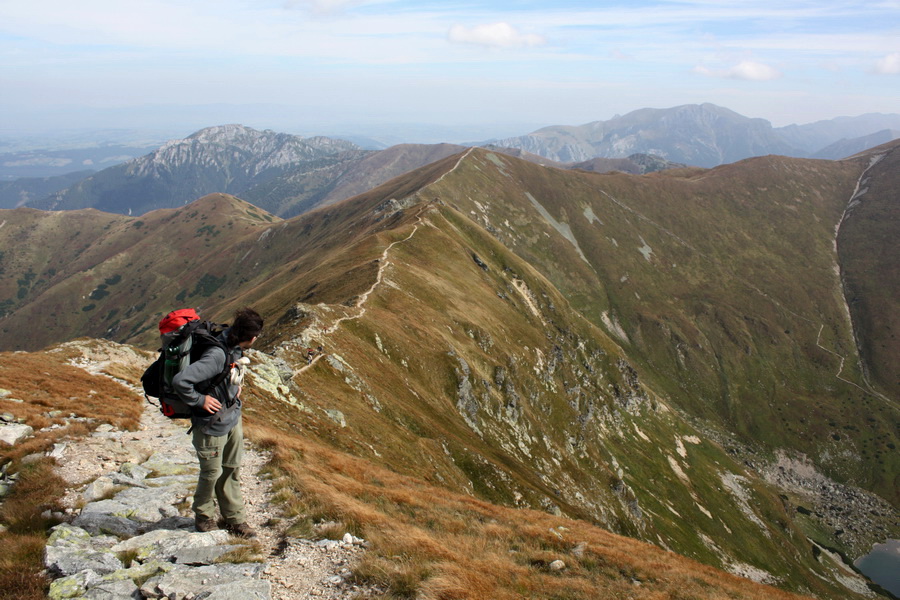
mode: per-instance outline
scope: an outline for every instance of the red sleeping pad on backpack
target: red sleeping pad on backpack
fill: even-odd
[[[174,331],[178,329],[190,321],[199,320],[199,316],[193,308],[173,310],[165,316],[159,323],[159,330],[161,335]]]

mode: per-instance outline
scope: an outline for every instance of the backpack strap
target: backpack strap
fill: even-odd
[[[198,391],[204,394],[208,394],[222,384],[229,375],[233,364],[229,351],[225,344],[219,339],[219,335],[226,329],[227,325],[216,324],[207,321],[199,323],[193,328],[191,333],[193,337],[191,352],[193,361],[198,359],[208,350],[212,347],[217,347],[223,350],[225,357],[225,363],[221,372],[197,387]],[[222,390],[225,404],[229,406],[233,403],[227,392],[227,387]]]
[[[226,364],[224,369],[216,376],[205,383],[202,388],[198,390],[202,393],[207,394],[221,384],[230,373],[232,363],[228,361],[226,355]],[[226,404],[230,405],[230,399],[225,399]]]
[[[207,321],[205,322],[199,322],[195,325],[191,323],[192,346],[191,350],[192,356],[191,362],[198,360],[209,348],[214,346],[222,349],[227,356],[228,350],[223,342],[219,339],[219,335],[224,331],[227,326],[215,324]]]

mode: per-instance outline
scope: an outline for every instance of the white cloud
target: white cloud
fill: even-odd
[[[736,79],[752,81],[767,81],[776,79],[781,77],[781,73],[776,69],[765,64],[753,61],[741,61],[741,62],[727,69],[711,69],[701,65],[694,68],[694,71],[705,76],[720,78]]]
[[[463,43],[502,48],[539,46],[545,44],[545,39],[539,35],[522,33],[508,23],[498,21],[498,23],[479,25],[472,27],[467,27],[460,25],[452,26],[447,37],[452,43]]]
[[[325,14],[336,13],[361,3],[361,0],[286,0],[284,4],[285,8],[291,9],[300,6],[306,7],[316,14]]]
[[[877,73],[884,74],[900,74],[900,52],[896,52],[889,54],[877,61],[875,69]]]

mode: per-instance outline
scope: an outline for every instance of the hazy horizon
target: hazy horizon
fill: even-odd
[[[402,143],[432,143],[476,144],[495,139],[525,135],[543,127],[554,126],[578,126],[587,124],[560,121],[543,123],[509,122],[443,124],[407,121],[389,122],[354,122],[350,120],[316,124],[314,118],[307,121],[289,115],[289,107],[251,106],[240,107],[211,105],[183,107],[146,107],[132,111],[113,111],[112,115],[88,110],[88,116],[79,116],[77,110],[57,113],[58,124],[45,121],[43,127],[33,129],[12,127],[0,129],[0,152],[19,151],[23,145],[36,149],[59,149],[88,147],[93,144],[116,145],[154,145],[170,140],[181,139],[208,127],[237,124],[259,130],[268,130],[307,137],[322,136],[347,139],[365,145],[361,140],[367,140],[385,147]],[[675,106],[640,106],[621,114],[643,109],[667,109]],[[875,113],[835,115],[832,119],[853,118]],[[241,121],[228,119],[236,112],[249,118]],[[791,123],[791,125],[805,125],[830,119]],[[594,120],[605,121],[621,115],[617,114]],[[764,118],[744,114],[750,118]]]

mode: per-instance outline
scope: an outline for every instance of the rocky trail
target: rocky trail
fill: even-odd
[[[118,431],[107,425],[100,425],[89,438],[57,445],[52,453],[59,466],[58,473],[71,485],[64,499],[65,514],[59,515],[65,522],[53,528],[45,553],[45,566],[52,579],[50,598],[118,599],[123,598],[166,598],[178,600],[268,599],[281,600],[327,599],[340,600],[364,597],[375,590],[359,588],[351,582],[352,567],[365,550],[366,542],[347,534],[340,540],[309,540],[285,536],[287,521],[279,518],[278,509],[271,501],[272,480],[262,471],[269,458],[246,442],[241,478],[249,522],[259,537],[251,541],[233,537],[223,530],[196,533],[190,506],[199,466],[184,422],[167,420],[154,406],[147,405],[138,431]]]

